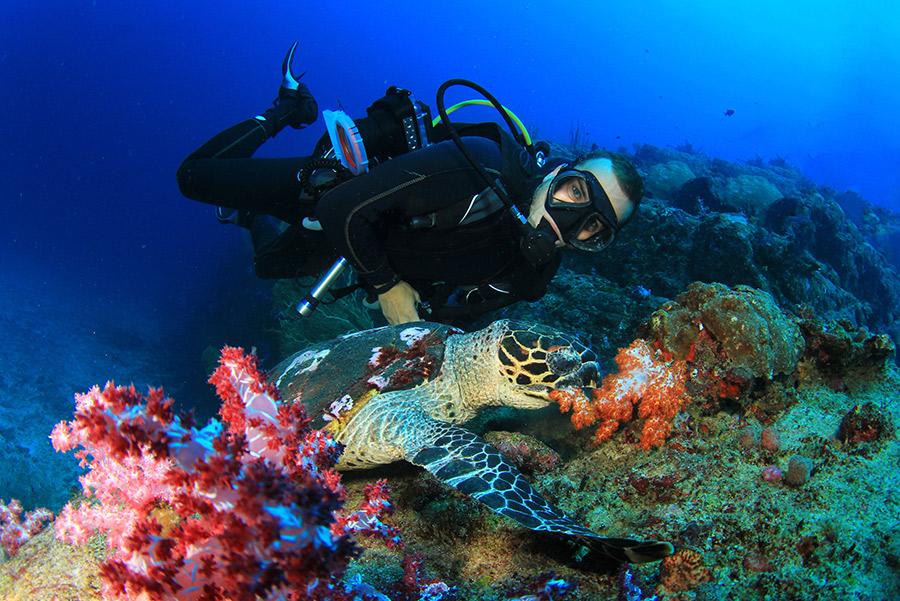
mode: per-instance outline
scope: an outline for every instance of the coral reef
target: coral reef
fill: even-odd
[[[734,177],[728,177],[721,179],[714,179],[710,177],[685,178],[679,187],[672,186],[667,189],[648,188],[648,194],[655,198],[671,199],[673,206],[693,214],[700,214],[712,211],[740,213],[750,216],[763,214],[769,206],[784,196],[768,179],[758,175],[741,174]],[[658,166],[648,168],[648,178]]]
[[[823,322],[806,313],[807,318],[801,320],[799,325],[807,344],[806,356],[815,362],[816,368],[836,386],[840,386],[843,379],[849,376],[882,375],[886,367],[886,363],[895,353],[895,344],[886,334],[873,335],[865,328],[854,327],[848,320],[842,320]]]
[[[873,403],[869,402],[861,405],[856,405],[844,415],[837,432],[838,439],[851,446],[857,446],[868,449],[868,443],[876,444],[882,441],[893,438],[895,434],[893,423],[888,414]]]
[[[602,355],[612,357],[618,349],[630,344],[639,325],[666,298],[657,296],[654,289],[638,285],[625,289],[594,272],[580,273],[564,268],[554,279],[547,294],[539,301],[529,304],[520,303],[486,316],[474,323],[471,327],[482,327],[498,316],[552,324],[564,331],[580,332],[585,342]]]
[[[517,432],[510,432],[494,431],[485,437],[486,441],[494,446],[504,454],[519,470],[528,475],[547,473],[558,467],[562,460],[558,453],[537,438]]]
[[[899,536],[900,510],[886,501],[895,488],[893,466],[900,448],[894,425],[900,412],[896,397],[900,375],[888,360],[894,346],[862,329],[838,327],[805,309],[797,316],[781,308],[772,294],[742,286],[696,283],[660,306],[639,332],[656,358],[685,361],[688,402],[680,406],[664,445],[640,450],[640,422],[633,403],[623,404],[619,431],[595,447],[593,438],[562,433],[558,438],[541,436],[562,455],[562,463],[534,479],[539,490],[584,523],[599,530],[631,532],[675,541],[681,550],[677,564],[626,569],[628,586],[610,575],[571,570],[549,560],[547,548],[505,528],[455,493],[441,502],[444,512],[425,511],[413,501],[427,485],[421,476],[395,477],[400,521],[410,542],[425,551],[438,575],[460,587],[462,598],[501,599],[513,589],[504,586],[521,565],[558,570],[561,576],[578,583],[572,599],[804,599],[889,599],[899,585],[900,550],[888,542]],[[591,390],[557,392],[574,422],[585,426],[597,418]],[[567,425],[544,416],[525,431],[546,434],[554,427],[564,431]],[[462,519],[467,526],[453,537],[445,533]],[[842,374],[841,386],[834,386],[834,373]],[[823,343],[831,335],[842,342]]]
[[[607,382],[627,383],[637,368],[612,363],[618,351],[636,342],[631,359],[645,371],[683,365],[670,372],[685,388],[677,404],[666,394],[665,442],[650,435],[641,449],[645,388],[628,388],[629,395],[566,391],[571,416],[550,412],[485,419],[486,437],[531,475],[542,494],[593,530],[675,541],[680,551],[665,563],[596,572],[574,562],[568,548],[512,526],[417,469],[396,466],[342,478],[347,506],[363,512],[319,517],[330,541],[357,528],[394,539],[384,520],[370,521],[368,514],[394,509],[390,523],[403,532],[404,549],[360,538],[361,556],[335,559],[346,574],[338,586],[355,588],[363,598],[492,600],[560,598],[581,601],[603,599],[647,600],[806,599],[879,601],[894,598],[900,587],[900,508],[896,505],[900,374],[891,361],[900,332],[900,281],[887,248],[900,220],[854,196],[816,187],[781,161],[736,163],[711,159],[690,148],[670,149],[642,146],[634,154],[652,193],[619,241],[599,257],[570,255],[542,301],[505,308],[501,316],[545,322],[583,333],[612,372]],[[82,548],[61,544],[46,530],[23,544],[16,557],[0,563],[0,598],[99,598],[99,565],[110,558],[108,537],[92,537]],[[284,334],[287,350],[372,324],[369,315],[338,303],[316,328]],[[164,538],[195,516],[172,515],[173,503],[156,503],[152,511]],[[601,445],[594,444],[597,433],[572,428],[571,419],[584,426],[609,423]],[[301,288],[282,298],[285,323]],[[379,479],[391,482],[391,506],[386,505]],[[24,453],[10,444],[9,458]],[[17,435],[0,429],[6,443]],[[75,502],[95,508],[98,499]],[[155,486],[151,473],[141,485]]]
[[[679,549],[672,555],[662,560],[660,568],[660,587],[667,592],[682,592],[694,589],[703,583],[712,580],[712,573],[704,565],[702,556],[698,551],[684,547]]]
[[[68,600],[89,601],[100,601],[101,595],[100,566],[106,558],[106,546],[101,537],[92,538],[89,544],[78,546],[69,545],[57,539],[52,528],[47,528],[30,539],[10,561],[0,562],[0,597],[5,601]]]
[[[689,181],[696,178],[688,165],[680,161],[669,161],[651,166],[644,177],[646,194],[653,197],[664,198],[670,198],[676,193]]]
[[[503,317],[570,324],[590,335],[599,352],[609,358],[634,338],[634,327],[649,316],[661,299],[672,299],[694,281],[751,286],[769,293],[780,307],[796,312],[806,306],[821,320],[846,320],[854,327],[864,327],[900,342],[900,278],[894,265],[870,243],[872,228],[859,227],[840,207],[845,195],[817,186],[783,163],[736,163],[713,159],[690,149],[669,149],[642,145],[632,157],[647,178],[650,195],[619,240],[599,257],[573,254],[564,258],[564,266],[545,298],[530,306],[520,305],[501,311]],[[695,176],[674,193],[665,185],[650,187],[656,173],[666,173],[673,163],[686,166]],[[651,302],[644,302],[632,293],[639,289],[652,292]],[[731,204],[728,194],[729,183],[744,201]],[[892,222],[900,232],[900,218],[883,214],[883,220]],[[580,276],[595,285],[578,284]],[[614,341],[606,345],[604,337]]]

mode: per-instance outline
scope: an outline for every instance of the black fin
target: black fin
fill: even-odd
[[[586,539],[581,541],[590,551],[623,563],[645,563],[660,560],[674,553],[674,547],[671,543],[663,541],[644,541],[632,539],[612,538],[603,538],[594,536],[597,538]]]
[[[541,496],[517,469],[505,459],[499,451],[474,434],[462,428],[440,422],[431,422],[414,437],[422,442],[417,449],[407,449],[408,460],[424,468],[446,483],[471,496],[495,511],[535,531],[561,534],[578,539],[593,552],[598,552],[617,561],[638,563],[657,560],[671,554],[673,550],[671,543],[612,538],[604,538],[571,519]]]

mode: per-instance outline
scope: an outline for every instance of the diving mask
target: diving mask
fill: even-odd
[[[607,194],[597,179],[591,172],[572,168],[564,165],[553,179],[548,190],[545,207],[550,216],[559,228],[565,243],[577,249],[592,252],[598,252],[611,244],[620,228],[617,215]],[[583,234],[584,239],[579,240],[579,234]]]

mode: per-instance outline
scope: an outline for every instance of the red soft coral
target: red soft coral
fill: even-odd
[[[598,444],[610,438],[617,430],[621,424],[634,419],[636,408],[637,417],[644,420],[641,435],[640,446],[645,450],[663,444],[671,430],[672,421],[689,398],[685,389],[686,369],[684,361],[668,361],[650,347],[644,339],[636,339],[629,347],[621,349],[615,359],[619,371],[604,378],[600,388],[593,389],[588,398],[581,389],[556,390],[550,396],[559,403],[562,411],[572,410],[572,423],[579,429],[600,421],[600,425],[594,435],[594,442]]]
[[[142,595],[150,599],[350,599],[356,593],[338,582],[348,562],[358,551],[350,536],[352,528],[332,528],[346,495],[334,468],[341,448],[327,433],[311,430],[301,404],[280,404],[277,391],[258,370],[255,359],[239,349],[225,348],[217,371],[210,378],[223,402],[221,414],[227,428],[215,420],[199,431],[171,412],[172,402],[154,388],[145,397],[130,387],[107,386],[78,396],[75,420],[57,425],[51,437],[58,451],[84,447],[76,454],[91,471],[81,479],[88,500],[76,508],[68,504],[56,524],[58,538],[80,544],[97,531],[106,533],[111,554],[101,569],[106,599],[130,599]],[[378,484],[362,511],[375,524],[388,507],[383,486]],[[397,544],[396,533],[386,526],[379,531],[393,544]]]
[[[367,485],[364,490],[364,501],[356,511],[338,517],[332,526],[333,534],[351,533],[358,536],[363,535],[376,537],[385,541],[388,547],[402,547],[402,540],[396,528],[384,522],[382,518],[393,512],[393,507],[388,497],[389,491],[386,480],[382,479]]]

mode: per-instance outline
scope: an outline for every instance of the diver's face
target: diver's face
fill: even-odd
[[[620,224],[627,221],[634,209],[634,204],[625,193],[613,172],[611,159],[605,158],[597,158],[583,161],[575,166],[577,169],[591,172],[597,179],[609,198]],[[584,203],[589,197],[584,180],[573,177],[556,188],[553,198],[561,202]],[[560,167],[548,174],[534,192],[532,207],[529,217],[529,222],[536,227],[545,214],[544,201],[549,190],[550,184],[562,167]],[[577,240],[586,240],[602,231],[606,226],[598,217],[588,220],[576,236]],[[561,246],[565,243],[560,240],[557,245]]]
[[[628,197],[622,188],[619,181],[613,172],[611,159],[606,158],[596,158],[581,162],[575,168],[591,172],[596,178],[606,192],[609,198],[620,224],[625,222],[630,218],[634,208],[634,204]],[[598,220],[595,224],[587,223],[586,227],[594,227],[593,231],[583,230],[578,234],[578,240],[584,240],[597,233],[601,228],[606,227]],[[587,192],[582,189],[582,193]]]

